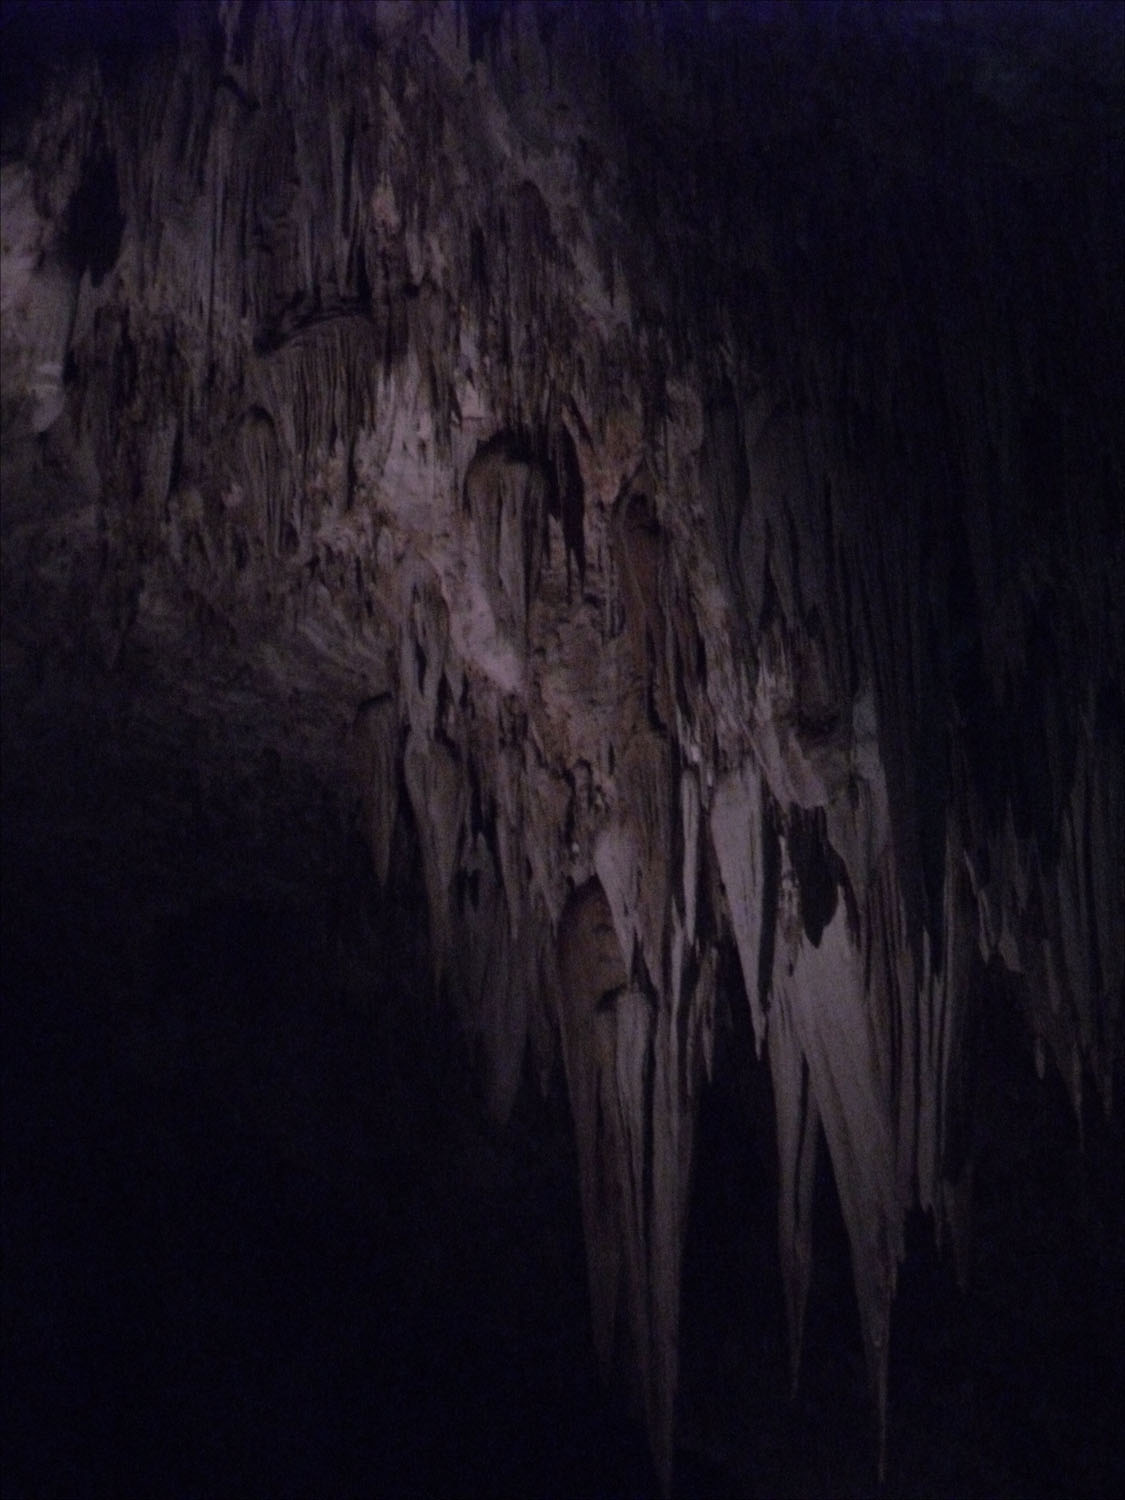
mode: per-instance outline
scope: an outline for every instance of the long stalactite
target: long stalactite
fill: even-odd
[[[262,745],[293,745],[281,705],[294,701],[310,757],[359,794],[375,871],[385,884],[403,819],[418,832],[433,980],[474,1042],[491,1111],[506,1119],[526,1068],[544,1079],[561,1055],[576,1137],[595,1347],[642,1413],[662,1485],[672,1481],[683,1251],[698,1097],[711,1070],[720,948],[736,948],[755,1042],[771,1067],[778,1143],[780,1248],[795,1382],[816,1232],[811,1218],[818,1139],[826,1144],[848,1234],[870,1386],[883,1443],[892,1310],[908,1212],[918,1203],[966,1267],[973,1167],[965,1085],[976,965],[998,961],[1018,977],[1028,1025],[1084,1120],[1088,1090],[1112,1111],[1125,984],[1125,798],[1122,282],[1121,43],[1108,12],[985,15],[969,8],[658,6],[251,4],[169,6],[139,39],[112,38],[59,61],[13,123],[3,165],[5,510],[61,472],[55,516],[26,503],[4,537],[5,628],[32,653],[51,632],[109,665],[144,658],[149,702],[247,696]]]

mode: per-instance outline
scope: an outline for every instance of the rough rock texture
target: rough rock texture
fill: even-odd
[[[1125,928],[1122,42],[1117,8],[241,4],[116,9],[90,37],[36,53],[6,101],[3,149],[3,535],[6,830],[50,872],[112,844],[121,899],[136,909],[136,967],[193,882],[269,902],[329,900],[335,846],[354,822],[384,889],[402,859],[420,861],[431,990],[457,1013],[494,1118],[508,1118],[525,1073],[547,1085],[561,1058],[574,1126],[595,1346],[605,1375],[631,1391],[665,1487],[673,1475],[683,1256],[699,1098],[712,1069],[716,1013],[738,985],[772,1074],[778,1156],[778,1220],[794,1382],[814,1251],[811,1209],[821,1135],[840,1198],[880,1439],[885,1431],[891,1316],[908,1212],[920,1205],[967,1275],[973,1168],[973,1053],[986,964],[1009,971],[1041,1059],[1063,1075],[1081,1129],[1091,1090],[1108,1115],[1121,1082]]]

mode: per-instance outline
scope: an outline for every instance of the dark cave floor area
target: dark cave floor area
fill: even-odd
[[[330,984],[315,926],[245,908],[208,918],[169,942],[149,994],[122,1006],[108,934],[92,969],[47,941],[43,917],[5,914],[4,1033],[4,1490],[6,1496],[163,1495],[559,1495],[641,1492],[649,1485],[639,1434],[607,1414],[590,1353],[577,1193],[560,1112],[530,1097],[502,1133],[475,1108],[468,1074],[452,1050],[421,1051],[396,1019],[358,1014]]]
[[[305,913],[227,902],[170,923],[141,963],[128,945],[126,914],[74,896],[62,923],[56,883],[6,866],[4,888],[3,1212],[4,1480],[5,1495],[647,1496],[655,1491],[638,1426],[611,1412],[593,1371],[574,1158],[561,1082],[546,1102],[529,1086],[503,1131],[484,1118],[461,1050],[409,989],[421,940],[409,910],[391,913],[366,1003],[346,994],[321,924]],[[974,1281],[962,1295],[921,1218],[913,1223],[894,1316],[886,1496],[1111,1495],[1122,1477],[1122,1231],[1120,1135],[1093,1121],[1083,1155],[1058,1081],[1039,1084],[1014,1025],[981,1118]],[[740,1026],[729,1026],[700,1115],[698,1160],[685,1259],[677,1495],[875,1496],[874,1447],[846,1244],[829,1173],[818,1186],[815,1268],[800,1389],[790,1402],[774,1230],[768,1084]]]

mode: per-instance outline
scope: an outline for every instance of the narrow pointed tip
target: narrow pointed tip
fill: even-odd
[[[789,1364],[789,1393],[791,1401],[795,1401],[798,1393],[802,1356],[803,1330],[803,1307],[790,1311]]]
[[[885,1346],[882,1352],[877,1403],[877,1487],[881,1492],[885,1486],[886,1476],[887,1403],[887,1360]]]

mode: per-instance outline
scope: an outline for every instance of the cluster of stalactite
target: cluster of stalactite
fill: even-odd
[[[780,1244],[796,1380],[813,1242],[811,1211],[818,1140],[826,1141],[849,1235],[873,1397],[883,1426],[891,1308],[907,1210],[919,1202],[962,1254],[970,1199],[973,965],[996,960],[1022,976],[1030,1028],[1067,1079],[1079,1118],[1091,1082],[1110,1108],[1125,974],[1122,441],[1120,98],[1099,15],[989,24],[983,15],[748,9],[419,6],[220,4],[172,9],[158,32],[79,57],[47,79],[6,165],[5,248],[5,338],[20,354],[21,406],[6,368],[5,443],[49,429],[98,534],[98,567],[66,585],[108,660],[130,640],[181,641],[164,666],[170,696],[198,645],[277,672],[306,652],[356,681],[349,749],[377,875],[387,880],[397,823],[410,819],[423,863],[433,972],[475,1043],[491,1108],[504,1118],[526,1067],[546,1078],[561,1048],[577,1139],[595,1337],[603,1369],[633,1390],[665,1483],[672,1466],[680,1278],[697,1102],[711,1063],[719,945],[735,944],[758,1047],[768,1052],[777,1110]]]

